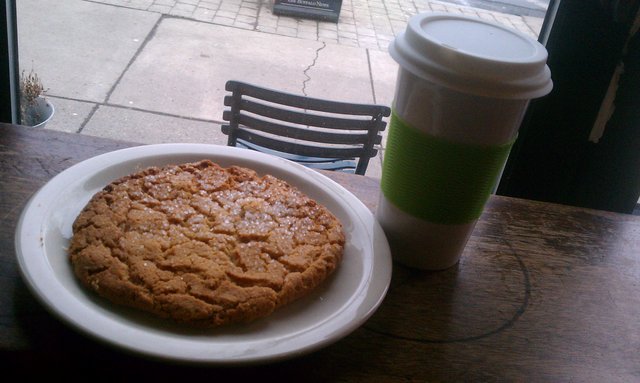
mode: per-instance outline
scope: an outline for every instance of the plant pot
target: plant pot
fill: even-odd
[[[44,128],[47,122],[53,117],[55,110],[53,104],[49,102],[46,98],[42,97],[38,97],[35,102],[27,106],[25,112],[23,116],[22,124],[38,128]]]

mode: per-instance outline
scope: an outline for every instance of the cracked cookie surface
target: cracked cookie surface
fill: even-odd
[[[343,254],[344,236],[341,224],[327,209],[285,182],[270,175],[260,177],[252,170],[239,167],[223,168],[208,160],[193,163],[149,168],[114,181],[94,196],[75,220],[69,251],[74,273],[84,285],[113,302],[150,312],[159,316],[202,327],[213,327],[234,323],[248,322],[269,315],[277,308],[307,294],[323,282],[338,267]]]

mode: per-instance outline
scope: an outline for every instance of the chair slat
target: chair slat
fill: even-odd
[[[283,137],[287,139],[310,141],[318,143],[352,145],[362,145],[366,144],[369,138],[367,132],[359,133],[344,133],[312,130],[307,128],[289,126],[259,119],[252,116],[241,114],[239,120],[239,129],[252,128],[267,133]],[[376,143],[380,143],[382,137],[378,134]]]
[[[349,116],[340,117],[326,116],[283,109],[249,100],[243,99],[241,102],[241,110],[260,115],[261,116],[297,124],[319,127],[334,129],[363,130],[369,130],[375,122],[372,122],[372,118],[366,119],[360,118],[346,118]],[[381,119],[379,123],[385,123]]]
[[[352,147],[345,148],[307,145],[293,142],[285,142],[277,140],[246,130],[238,130],[236,133],[238,138],[246,141],[250,143],[281,152],[285,152],[297,155],[316,157],[339,158],[359,157],[364,155],[372,157],[377,154],[377,149],[372,149],[368,150],[364,148]]]
[[[357,104],[335,101],[325,100],[276,91],[259,87],[249,84],[236,81],[228,81],[225,88],[228,91],[241,93],[248,96],[271,101],[280,104],[304,109],[329,112],[355,114],[356,115],[375,115],[379,114],[386,117],[390,115],[390,109],[385,106],[370,104]]]
[[[295,155],[290,153],[282,152],[256,145],[243,140],[238,140],[237,146],[284,158],[315,169],[334,170],[346,171],[350,170],[354,173],[357,166],[355,158],[344,159],[336,158],[328,158],[304,156]]]

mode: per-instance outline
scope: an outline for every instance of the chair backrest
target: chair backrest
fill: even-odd
[[[281,156],[311,167],[332,170],[350,171],[364,175],[370,158],[376,156],[377,152],[375,146],[381,143],[381,133],[387,125],[383,118],[390,115],[390,108],[382,105],[358,104],[325,100],[296,95],[264,88],[236,81],[228,81],[225,89],[231,93],[225,97],[224,104],[231,108],[224,111],[223,119],[229,123],[222,126],[222,132],[228,136],[228,145],[244,147]]]

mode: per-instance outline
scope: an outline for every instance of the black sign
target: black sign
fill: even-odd
[[[303,17],[330,21],[337,22],[341,8],[342,0],[274,0],[273,14],[280,15]]]

